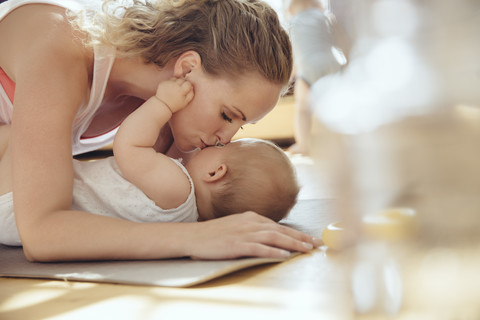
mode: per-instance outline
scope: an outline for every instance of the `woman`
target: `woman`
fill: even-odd
[[[121,121],[144,101],[155,94],[158,83],[172,77],[184,78],[193,84],[194,97],[187,107],[175,113],[158,139],[157,148],[159,152],[177,156],[218,143],[227,143],[241,126],[260,119],[273,108],[286,85],[291,71],[291,49],[288,39],[272,9],[262,2],[237,0],[212,0],[161,1],[144,4],[138,0],[124,9],[109,1],[101,8],[86,9],[96,5],[100,1],[74,0],[46,0],[42,2],[30,0],[10,0],[0,5],[0,40],[3,48],[0,53],[1,80],[0,123],[12,123],[12,129],[7,148],[0,164],[0,192],[12,186],[16,221],[27,259],[35,261],[97,259],[152,259],[187,256],[205,259],[219,259],[245,256],[286,257],[291,249],[305,252],[319,241],[250,212],[201,223],[141,224],[71,210],[73,174],[72,155],[94,149],[109,143]]]

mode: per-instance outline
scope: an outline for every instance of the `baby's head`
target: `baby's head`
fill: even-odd
[[[232,142],[220,149],[213,147],[217,150],[201,150],[200,154],[208,151],[212,154],[218,153],[218,158],[215,170],[209,169],[209,175],[214,183],[197,183],[192,173],[195,185],[200,219],[217,218],[231,214],[252,211],[256,212],[275,221],[279,221],[285,217],[296,203],[299,190],[295,170],[286,154],[273,143],[258,139],[241,139]],[[198,199],[199,195],[205,199],[207,193],[209,201]],[[210,190],[205,194],[205,189]]]

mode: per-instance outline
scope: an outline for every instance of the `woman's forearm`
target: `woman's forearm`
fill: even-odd
[[[49,214],[35,224],[24,225],[22,241],[27,259],[34,261],[102,260],[151,259],[156,259],[176,257],[186,256],[184,240],[188,238],[188,233],[192,232],[190,224],[186,223],[181,224],[157,223],[137,223],[125,220],[97,215],[79,211],[57,211]]]
[[[23,233],[29,236],[23,239],[25,255],[31,261],[109,260],[136,260],[174,258],[187,256],[202,259],[230,259],[242,257],[261,257],[280,258],[288,257],[291,251],[307,252],[313,247],[321,245],[321,241],[293,229],[283,226],[253,212],[246,212],[204,222],[182,223],[136,223],[124,220],[95,215],[78,211],[58,211],[50,214],[37,224],[31,224],[27,227],[34,229]]]

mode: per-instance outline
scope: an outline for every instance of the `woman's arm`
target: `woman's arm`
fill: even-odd
[[[23,25],[14,25],[18,34],[17,41],[10,43],[9,49],[16,53],[16,58],[10,61],[10,69],[14,71],[14,79],[16,84],[11,136],[12,178],[16,220],[26,256],[31,259],[46,260],[63,255],[65,250],[72,249],[63,247],[63,242],[74,225],[66,211],[70,209],[72,201],[73,176],[72,159],[72,123],[79,106],[88,98],[89,85],[88,81],[89,57],[78,42],[71,41],[73,36],[59,9],[52,11],[53,6],[32,7],[25,6],[13,12]],[[31,11],[38,9],[38,17]],[[71,241],[80,241],[74,237]]]
[[[114,141],[114,152],[116,161],[125,178],[138,187],[159,206],[165,209],[176,208],[186,200],[190,192],[190,183],[187,177],[180,168],[166,155],[156,152],[154,146],[161,130],[171,117],[173,113],[183,108],[193,99],[193,87],[189,82],[182,79],[172,79],[160,83],[157,90],[157,94],[149,99],[122,122]]]
[[[0,126],[0,195],[2,195],[12,191],[11,180],[11,175],[10,177],[11,169],[11,164],[9,152],[7,150],[9,144],[9,140],[11,128],[11,125],[4,124]]]
[[[4,125],[0,124],[0,160],[1,160],[3,156],[8,145],[9,138],[10,134],[11,126],[6,124]]]

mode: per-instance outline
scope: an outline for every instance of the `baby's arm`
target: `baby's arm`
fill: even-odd
[[[116,135],[114,143],[114,153],[116,161],[124,177],[139,188],[159,206],[165,209],[174,208],[185,201],[190,191],[190,184],[188,178],[182,171],[169,157],[154,150],[154,146],[161,129],[169,120],[173,113],[185,107],[193,97],[193,87],[188,81],[181,79],[172,79],[159,84],[156,95],[149,99],[123,121]]]

